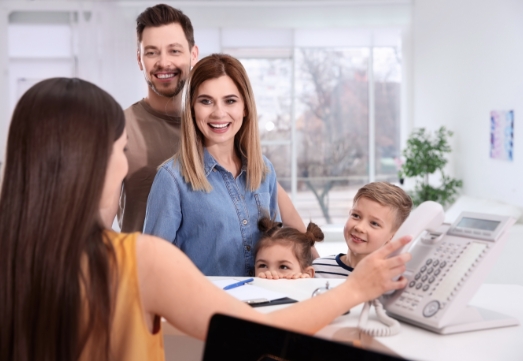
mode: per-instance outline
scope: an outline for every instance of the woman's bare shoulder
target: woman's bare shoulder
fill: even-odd
[[[136,245],[137,255],[139,258],[146,259],[150,257],[153,257],[157,259],[158,256],[165,252],[169,253],[176,252],[177,248],[169,242],[161,238],[155,236],[144,234],[138,234],[136,241]]]

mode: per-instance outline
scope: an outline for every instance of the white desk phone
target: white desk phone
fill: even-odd
[[[510,217],[468,212],[463,212],[453,224],[444,224],[444,211],[439,203],[428,201],[419,205],[397,231],[393,239],[399,238],[405,235],[412,235],[413,239],[406,247],[394,253],[410,252],[413,258],[406,264],[406,272],[402,275],[408,279],[408,285],[403,289],[383,295],[379,301],[375,300],[366,304],[360,318],[360,329],[375,336],[384,336],[399,333],[399,323],[385,314],[383,308],[394,318],[442,334],[447,334],[500,327],[518,325],[517,319],[487,310],[468,306],[470,300],[481,285],[498,256],[506,241],[509,229],[516,221]],[[375,305],[378,318],[390,328],[378,330],[366,327],[370,304]]]

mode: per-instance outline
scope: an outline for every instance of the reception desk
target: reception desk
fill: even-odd
[[[448,335],[441,335],[401,322],[401,331],[398,335],[389,337],[372,337],[359,333],[356,328],[362,305],[353,308],[349,314],[337,318],[329,325],[318,332],[317,336],[397,355],[408,359],[434,361],[469,360],[523,360],[523,290],[523,286],[517,285],[483,284],[469,304],[518,318],[520,326],[509,327]],[[183,334],[170,325],[164,322],[164,336],[167,360],[201,360],[204,343]],[[253,284],[283,293],[300,301],[310,298],[314,290],[325,285],[326,279],[280,280],[255,279]],[[289,305],[282,305],[256,308],[259,312],[269,312]],[[330,280],[331,287],[338,285],[342,280]],[[374,316],[371,312],[370,321]],[[210,279],[220,279],[218,276]]]

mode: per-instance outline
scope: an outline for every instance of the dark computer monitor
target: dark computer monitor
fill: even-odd
[[[360,361],[390,361],[405,360],[394,356],[352,346],[342,343],[327,340],[252,322],[220,314],[216,314],[211,318],[204,350],[203,361],[319,361],[355,360]]]

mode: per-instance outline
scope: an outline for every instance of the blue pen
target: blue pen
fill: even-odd
[[[250,279],[243,280],[236,283],[231,284],[223,288],[225,290],[227,290],[235,288],[246,284],[247,283],[251,282],[255,279],[251,278],[248,278]]]

